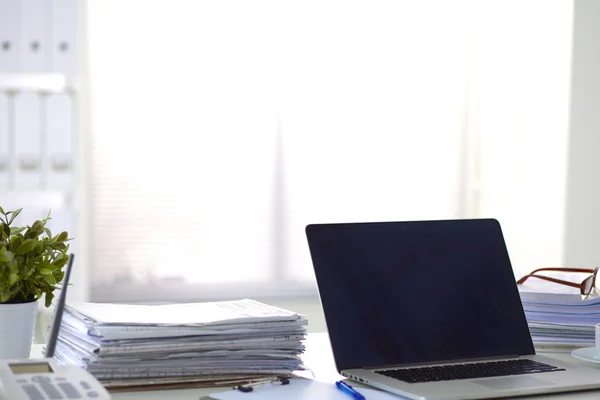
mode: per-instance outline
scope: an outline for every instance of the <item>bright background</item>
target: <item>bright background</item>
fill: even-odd
[[[280,297],[315,296],[315,285],[303,228],[309,223],[322,222],[487,217],[497,217],[503,224],[517,273],[545,264],[561,264],[566,151],[572,5],[568,2],[518,1],[302,1],[124,1],[89,2],[90,166],[90,299],[106,301],[185,301],[237,297]]]
[[[199,301],[250,297],[307,313],[313,329],[324,330],[304,229],[308,223],[491,217],[501,221],[516,277],[543,266],[593,267],[598,259],[600,172],[597,105],[600,98],[599,68],[600,2],[589,0],[424,0],[217,1],[199,0],[53,0],[77,5],[77,68],[66,75],[69,91],[57,97],[72,104],[75,160],[73,186],[66,190],[15,190],[22,182],[0,187],[0,202],[5,209],[27,207],[22,220],[41,217],[52,207],[52,229],[72,231],[77,263],[69,299],[91,301],[140,302]],[[44,94],[23,96],[3,86],[5,75],[0,56],[0,165],[3,155],[1,132],[9,130],[13,102],[42,98],[37,113],[54,115]],[[14,4],[47,5],[46,0],[0,0],[0,11],[20,9]],[[58,118],[30,122],[43,131],[46,123],[61,125]],[[8,27],[0,23],[0,39]]]

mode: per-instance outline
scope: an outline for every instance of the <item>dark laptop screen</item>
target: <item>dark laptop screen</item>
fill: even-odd
[[[534,350],[499,223],[492,219],[471,220],[423,221],[308,225],[306,230],[320,295],[338,369],[342,369],[514,355],[534,354]]]

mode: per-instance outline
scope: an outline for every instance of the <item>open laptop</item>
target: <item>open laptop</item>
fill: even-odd
[[[337,369],[344,377],[414,399],[481,399],[600,388],[600,371],[536,355],[499,223],[493,219],[317,224],[306,226],[307,237]]]

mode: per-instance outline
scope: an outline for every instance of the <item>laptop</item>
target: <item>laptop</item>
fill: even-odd
[[[340,374],[353,380],[413,399],[480,399],[583,390],[600,388],[600,371],[542,356],[536,355],[523,309],[500,225],[495,219],[315,224],[306,226],[306,234],[336,365]]]

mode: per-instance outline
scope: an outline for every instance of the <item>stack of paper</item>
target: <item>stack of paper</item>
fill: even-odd
[[[521,298],[534,344],[541,348],[553,348],[567,350],[576,348],[593,346],[595,341],[595,325],[600,323],[600,297],[594,295],[584,299],[577,291],[573,292],[568,287],[561,290],[555,286],[542,285],[546,290],[562,291],[557,293],[541,292],[542,287],[539,283],[532,291],[530,287],[520,287]]]
[[[112,388],[157,385],[170,385],[186,383],[196,386],[218,386],[265,379],[302,369],[300,355],[304,350],[307,320],[302,315],[251,300],[245,299],[236,301],[205,303],[156,305],[139,305],[76,303],[68,304],[65,309],[55,356],[59,363],[78,365],[88,370],[107,387]]]

